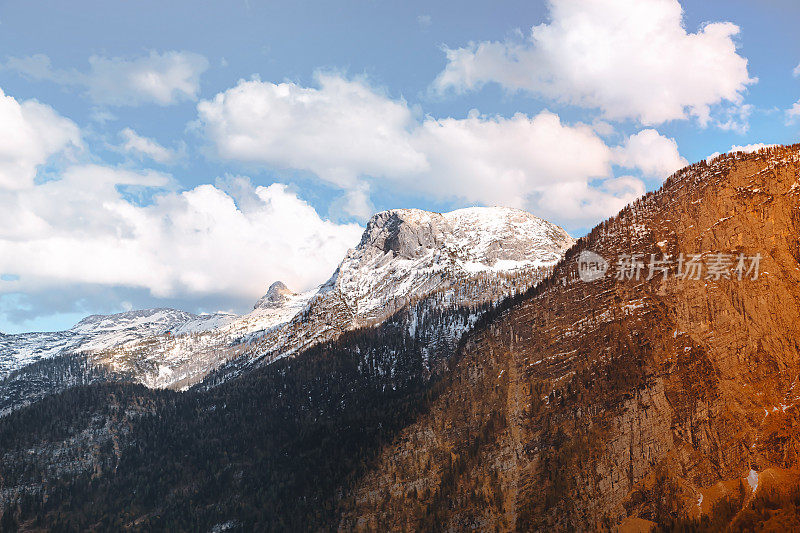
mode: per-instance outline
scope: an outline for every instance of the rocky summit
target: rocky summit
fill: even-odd
[[[292,291],[281,281],[275,281],[269,288],[267,292],[253,307],[255,309],[266,307],[279,307],[292,297],[297,295]]]

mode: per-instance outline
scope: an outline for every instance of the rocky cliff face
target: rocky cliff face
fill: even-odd
[[[708,512],[724,497],[743,491],[736,504],[745,507],[760,490],[797,478],[798,439],[794,431],[800,411],[797,381],[800,365],[800,145],[721,157],[686,168],[668,180],[660,191],[641,199],[579,241],[550,277],[522,303],[507,310],[471,337],[447,390],[432,409],[382,452],[380,463],[360,480],[353,495],[343,499],[341,529],[416,529],[437,523],[454,530],[469,528],[598,530],[692,519]],[[617,277],[619,254],[641,254],[643,259],[699,255],[705,269],[698,279],[678,279],[676,260],[665,277],[661,271],[650,279],[647,264],[639,278]],[[607,274],[592,282],[582,281],[577,268],[581,252],[588,250],[603,256],[610,266]],[[739,255],[761,257],[758,277],[745,273],[740,280],[735,268]],[[711,275],[720,253],[731,256],[728,275]]]
[[[291,291],[282,281],[276,281],[269,287],[268,291],[254,306],[254,310],[261,308],[276,308],[282,306],[298,294]]]

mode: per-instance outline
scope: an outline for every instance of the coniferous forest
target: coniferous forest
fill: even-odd
[[[309,530],[333,526],[337,501],[382,447],[425,409],[458,349],[447,330],[466,323],[477,310],[461,308],[444,311],[417,303],[414,314],[423,320],[409,331],[409,313],[401,313],[377,328],[355,331],[291,358],[283,359],[207,390],[202,387],[183,393],[153,390],[137,385],[109,383],[84,384],[47,398],[0,420],[0,447],[4,452],[2,487],[11,502],[3,513],[3,528],[14,530],[14,525],[62,531],[127,528],[137,530],[207,530],[214,527],[250,530]]]

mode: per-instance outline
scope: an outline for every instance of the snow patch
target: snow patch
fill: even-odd
[[[751,488],[752,492],[755,492],[758,486],[759,478],[758,472],[752,469],[751,469],[746,479],[748,483]]]

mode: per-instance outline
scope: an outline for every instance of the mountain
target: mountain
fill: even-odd
[[[285,324],[265,332],[234,348],[223,371],[258,362],[270,362],[356,328],[374,326],[411,303],[435,294],[440,308],[496,302],[507,296],[522,292],[542,279],[574,241],[563,229],[521,210],[495,207],[464,209],[442,214],[412,209],[398,209],[375,214],[369,222],[358,246],[348,252],[330,279],[311,296],[306,306]],[[209,366],[216,368],[221,364],[217,357]],[[204,375],[196,370],[194,376]]]
[[[198,316],[171,310],[157,310],[100,317],[89,317],[68,332],[11,336],[0,339],[3,370],[7,373],[33,361],[58,354],[85,352],[94,365],[102,366],[151,387],[187,388],[224,365],[229,373],[236,373],[239,368],[285,356],[358,327],[376,325],[410,303],[437,292],[443,305],[482,304],[522,291],[538,281],[575,241],[562,229],[521,210],[497,207],[464,209],[442,214],[412,209],[393,210],[375,214],[368,223],[360,243],[349,251],[331,278],[320,287],[297,294],[281,282],[275,282],[247,315],[212,315]]]
[[[6,515],[30,528],[218,530],[382,530],[788,531],[800,526],[800,459],[798,378],[800,365],[800,145],[720,156],[685,168],[579,240],[539,283],[496,304],[441,305],[453,294],[482,296],[499,282],[457,284],[405,305],[378,325],[353,329],[287,358],[261,356],[272,363],[184,393],[109,383],[72,388],[0,419],[0,476]],[[389,217],[386,231],[366,232],[362,242],[413,263],[437,247],[435,223],[423,223],[424,233],[392,231]],[[351,306],[370,310],[369,300],[348,289],[338,310],[352,321]],[[348,285],[342,265],[318,299]]]
[[[727,530],[797,530],[800,524],[795,487],[800,479],[800,440],[795,429],[800,419],[797,386],[800,360],[800,145],[727,155],[691,166],[671,177],[660,190],[637,201],[578,241],[547,280],[469,337],[447,388],[429,409],[382,450],[374,466],[354,484],[339,513],[341,529],[417,530],[436,524],[442,529],[561,530]],[[680,257],[687,261],[696,253],[705,268],[699,278],[676,276]],[[578,268],[586,257],[609,269],[594,281]],[[666,278],[660,269],[650,278],[650,253],[659,261],[671,256]],[[639,279],[626,267],[635,253],[645,262]],[[742,256],[747,270],[736,272]],[[758,256],[760,268],[749,270]]]
[[[0,378],[14,370],[42,359],[62,354],[99,351],[130,342],[163,334],[189,323],[199,325],[221,319],[216,315],[200,316],[172,309],[151,309],[140,311],[132,311],[108,316],[100,315],[93,315],[84,319],[67,331],[47,333],[29,333],[14,335],[0,335]]]

